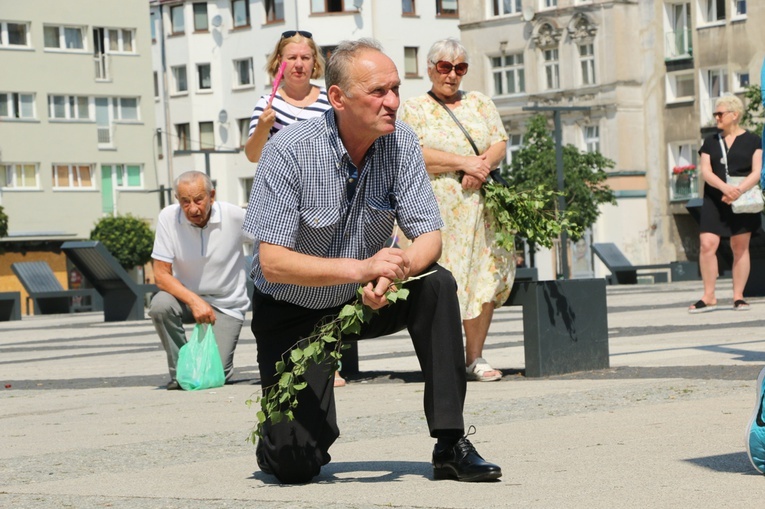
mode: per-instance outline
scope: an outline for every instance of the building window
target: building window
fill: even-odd
[[[104,47],[107,48],[109,53],[135,53],[134,42],[134,30],[126,29],[100,29],[103,30],[105,40],[104,43]]]
[[[284,0],[265,0],[264,5],[266,12],[266,22],[269,23],[284,21]]]
[[[237,120],[240,133],[240,147],[244,147],[249,137],[249,130],[250,118],[241,118]]]
[[[243,206],[248,206],[249,199],[254,182],[254,178],[250,177],[248,178],[240,178],[240,185],[242,192],[242,198],[243,196],[242,202]]]
[[[402,0],[402,14],[405,15],[412,16],[416,15],[415,4],[415,0]]]
[[[200,150],[215,150],[214,127],[213,122],[199,122],[200,144]]]
[[[522,8],[521,0],[493,0],[493,16],[499,16],[520,13]]]
[[[132,121],[138,121],[139,117],[138,98],[111,98],[112,106],[112,115],[115,120]]]
[[[583,132],[584,146],[586,151],[592,153],[596,152],[600,152],[599,126],[584,126]]]
[[[747,14],[747,4],[746,0],[734,0],[734,17],[745,17]]]
[[[44,26],[44,47],[49,48],[85,50],[84,39],[85,27],[57,26]]]
[[[34,98],[34,94],[14,93],[0,93],[0,118],[5,119],[35,119]]]
[[[693,100],[695,96],[695,83],[694,76],[692,71],[684,71],[686,72],[667,73],[667,102],[669,103],[683,101]]]
[[[92,178],[92,169],[91,165],[72,164],[54,164],[52,168],[53,187],[58,189],[75,188],[94,188],[94,184]]]
[[[199,90],[211,90],[211,66],[208,62],[207,64],[197,64],[198,86]]]
[[[437,17],[459,17],[458,1],[456,0],[436,0],[436,11]]]
[[[157,12],[153,10],[151,11],[150,20],[150,25],[152,42],[156,42],[157,36],[157,30],[156,26],[157,20]]]
[[[80,120],[88,120],[92,119],[90,112],[89,98],[86,96],[56,96],[52,95],[48,97],[49,101],[49,117],[53,119]]]
[[[493,78],[494,82],[494,95],[520,94],[525,92],[525,73],[523,55],[522,53],[518,53],[491,58]]]
[[[354,5],[356,2],[349,0],[311,0],[311,13],[318,13],[341,12],[357,12],[359,8]]]
[[[117,164],[115,165],[105,165],[101,167],[109,170],[113,168],[114,184],[117,189],[143,189],[143,174],[141,165],[135,165]]]
[[[188,91],[187,76],[187,70],[185,65],[181,66],[175,66],[171,68],[174,82],[174,89],[175,93],[184,93]]]
[[[39,189],[39,178],[37,165],[33,163],[6,163],[0,165],[0,188],[9,189]]]
[[[521,134],[513,133],[508,133],[508,141],[506,147],[506,156],[505,163],[508,167],[512,167],[512,161],[516,154],[522,148],[523,142],[523,137]]]
[[[580,60],[581,80],[582,85],[594,85],[596,82],[595,68],[594,45],[593,43],[586,43],[578,46]]]
[[[231,8],[233,20],[233,27],[235,28],[250,26],[249,4],[248,0],[231,0]]]
[[[698,145],[691,143],[671,143],[668,150],[669,158],[670,200],[686,200],[699,196],[698,159]]]
[[[545,78],[546,89],[550,90],[555,90],[560,89],[559,72],[558,49],[548,49],[543,51]]]
[[[404,61],[405,77],[419,77],[418,64],[418,47],[404,47]]]
[[[712,119],[712,115],[716,100],[729,92],[729,83],[727,70],[722,67],[717,69],[710,69],[702,70],[702,85],[699,94],[701,96],[700,113],[702,122],[706,119]]]
[[[252,86],[254,84],[253,73],[253,67],[252,58],[245,58],[247,59],[234,60],[235,76],[235,86],[238,87]]]
[[[725,20],[726,17],[725,12],[725,5],[727,0],[702,0],[701,5],[701,15],[704,23],[713,23]]]
[[[190,136],[190,126],[187,122],[183,124],[176,124],[176,132],[178,144],[177,150],[190,150],[189,140]]]
[[[691,56],[692,52],[691,12],[690,3],[678,3],[676,4],[666,4],[666,12],[670,26],[670,30],[665,34],[665,58],[686,58]]]
[[[182,3],[181,5],[170,6],[171,28],[171,35],[184,34],[185,32],[185,22],[183,8],[184,10],[184,6]]]
[[[0,23],[0,47],[29,47],[29,23],[9,22],[4,21]]]
[[[209,27],[208,24],[208,9],[207,2],[197,2],[192,4],[193,12],[194,32],[207,32]]]
[[[154,71],[153,74],[154,94],[154,98],[159,98],[160,94],[159,80],[157,71]]]
[[[740,72],[735,73],[734,88],[736,92],[741,92],[745,90],[750,84],[750,76],[748,72]]]
[[[546,9],[557,7],[559,1],[555,0],[541,0],[541,8]]]

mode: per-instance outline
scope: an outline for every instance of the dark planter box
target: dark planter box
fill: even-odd
[[[670,262],[671,279],[673,282],[678,281],[693,281],[701,279],[698,262],[690,261],[682,261],[680,262]]]

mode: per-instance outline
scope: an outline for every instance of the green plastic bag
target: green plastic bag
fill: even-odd
[[[179,384],[184,390],[189,391],[220,387],[224,385],[225,377],[212,325],[208,325],[204,331],[205,326],[201,324],[196,324],[188,342],[180,348],[176,372],[176,378]]]

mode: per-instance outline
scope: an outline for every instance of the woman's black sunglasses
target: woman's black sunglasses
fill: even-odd
[[[290,30],[282,33],[281,36],[282,39],[286,38],[290,38],[293,37],[298,34],[305,38],[312,39],[312,33],[310,32],[299,30]]]
[[[454,65],[449,62],[445,61],[439,61],[437,62],[433,62],[438,73],[446,75],[450,73],[453,68],[457,76],[463,76],[467,73],[468,69],[468,63],[464,62]]]

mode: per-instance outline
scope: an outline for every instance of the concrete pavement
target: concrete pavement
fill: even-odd
[[[404,507],[433,508],[509,507],[750,507],[762,504],[764,479],[750,465],[743,446],[744,431],[755,402],[755,380],[765,361],[765,299],[750,299],[751,312],[732,311],[730,280],[719,283],[719,310],[692,316],[685,309],[702,294],[699,282],[608,288],[610,369],[538,379],[523,378],[523,351],[520,307],[497,310],[484,355],[507,375],[498,383],[469,383],[465,422],[478,428],[471,440],[486,458],[503,466],[502,481],[485,485],[433,480],[429,462],[433,442],[428,436],[421,405],[423,385],[407,334],[366,341],[360,346],[360,373],[336,393],[342,435],[331,451],[333,460],[312,485],[282,487],[256,469],[253,446],[245,441],[256,415],[244,402],[258,390],[255,344],[249,329],[245,329],[236,355],[236,383],[218,389],[191,393],[163,390],[167,380],[165,358],[149,321],[104,324],[102,315],[93,313],[25,318],[20,322],[0,322],[0,396],[0,507],[15,508],[309,508],[330,507],[353,508]]]

